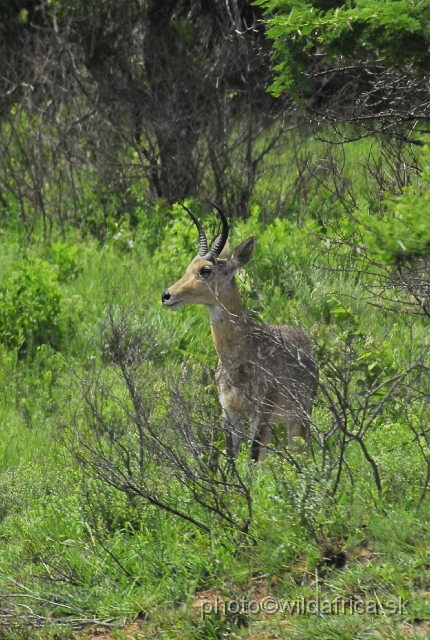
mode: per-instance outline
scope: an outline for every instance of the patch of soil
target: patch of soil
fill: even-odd
[[[97,627],[91,631],[80,636],[81,640],[114,640],[115,638],[114,631],[108,630],[104,627]],[[131,640],[136,640],[141,632],[141,626],[137,623],[132,623],[120,628],[121,636]],[[143,638],[142,634],[140,637]]]

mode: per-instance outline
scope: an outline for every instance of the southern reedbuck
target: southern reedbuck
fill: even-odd
[[[219,207],[213,203],[222,220],[222,232],[209,250],[205,233],[199,221],[189,209],[185,207],[198,230],[200,241],[199,251],[186,270],[185,275],[162,294],[162,304],[174,311],[187,304],[204,304],[209,310],[212,337],[219,359],[216,375],[228,456],[237,457],[243,435],[243,421],[249,422],[252,447],[252,460],[264,460],[271,435],[271,428],[274,424],[283,423],[288,426],[288,441],[290,449],[298,445],[297,437],[308,441],[310,418],[318,383],[318,369],[307,338],[303,331],[291,326],[259,324],[246,316],[240,298],[235,272],[251,261],[256,241],[255,235],[246,238],[230,253],[228,247],[229,226],[225,215]]]

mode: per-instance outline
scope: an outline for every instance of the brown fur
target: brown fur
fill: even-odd
[[[191,262],[182,278],[164,293],[170,297],[162,303],[174,310],[186,304],[204,304],[209,310],[212,336],[219,360],[216,375],[216,381],[223,413],[223,422],[229,455],[236,458],[244,434],[242,424],[244,420],[251,426],[252,456],[256,461],[264,459],[271,434],[271,427],[278,422],[288,425],[289,447],[295,447],[297,437],[307,441],[311,413],[318,383],[318,370],[308,339],[302,330],[291,326],[258,324],[244,314],[234,273],[251,259],[256,239],[252,236],[244,240],[229,256],[227,247],[215,263],[199,256]]]

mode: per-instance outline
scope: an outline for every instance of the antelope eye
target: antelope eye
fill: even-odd
[[[199,275],[203,276],[207,276],[211,274],[212,272],[212,268],[209,266],[203,266],[199,271]]]

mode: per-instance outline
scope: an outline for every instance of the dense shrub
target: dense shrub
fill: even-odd
[[[37,347],[43,344],[49,344],[59,350],[68,324],[72,319],[68,315],[64,304],[63,293],[59,283],[59,271],[42,259],[30,259],[20,261],[6,279],[0,289],[0,340],[8,349],[17,349],[20,358],[27,354],[31,355]]]

